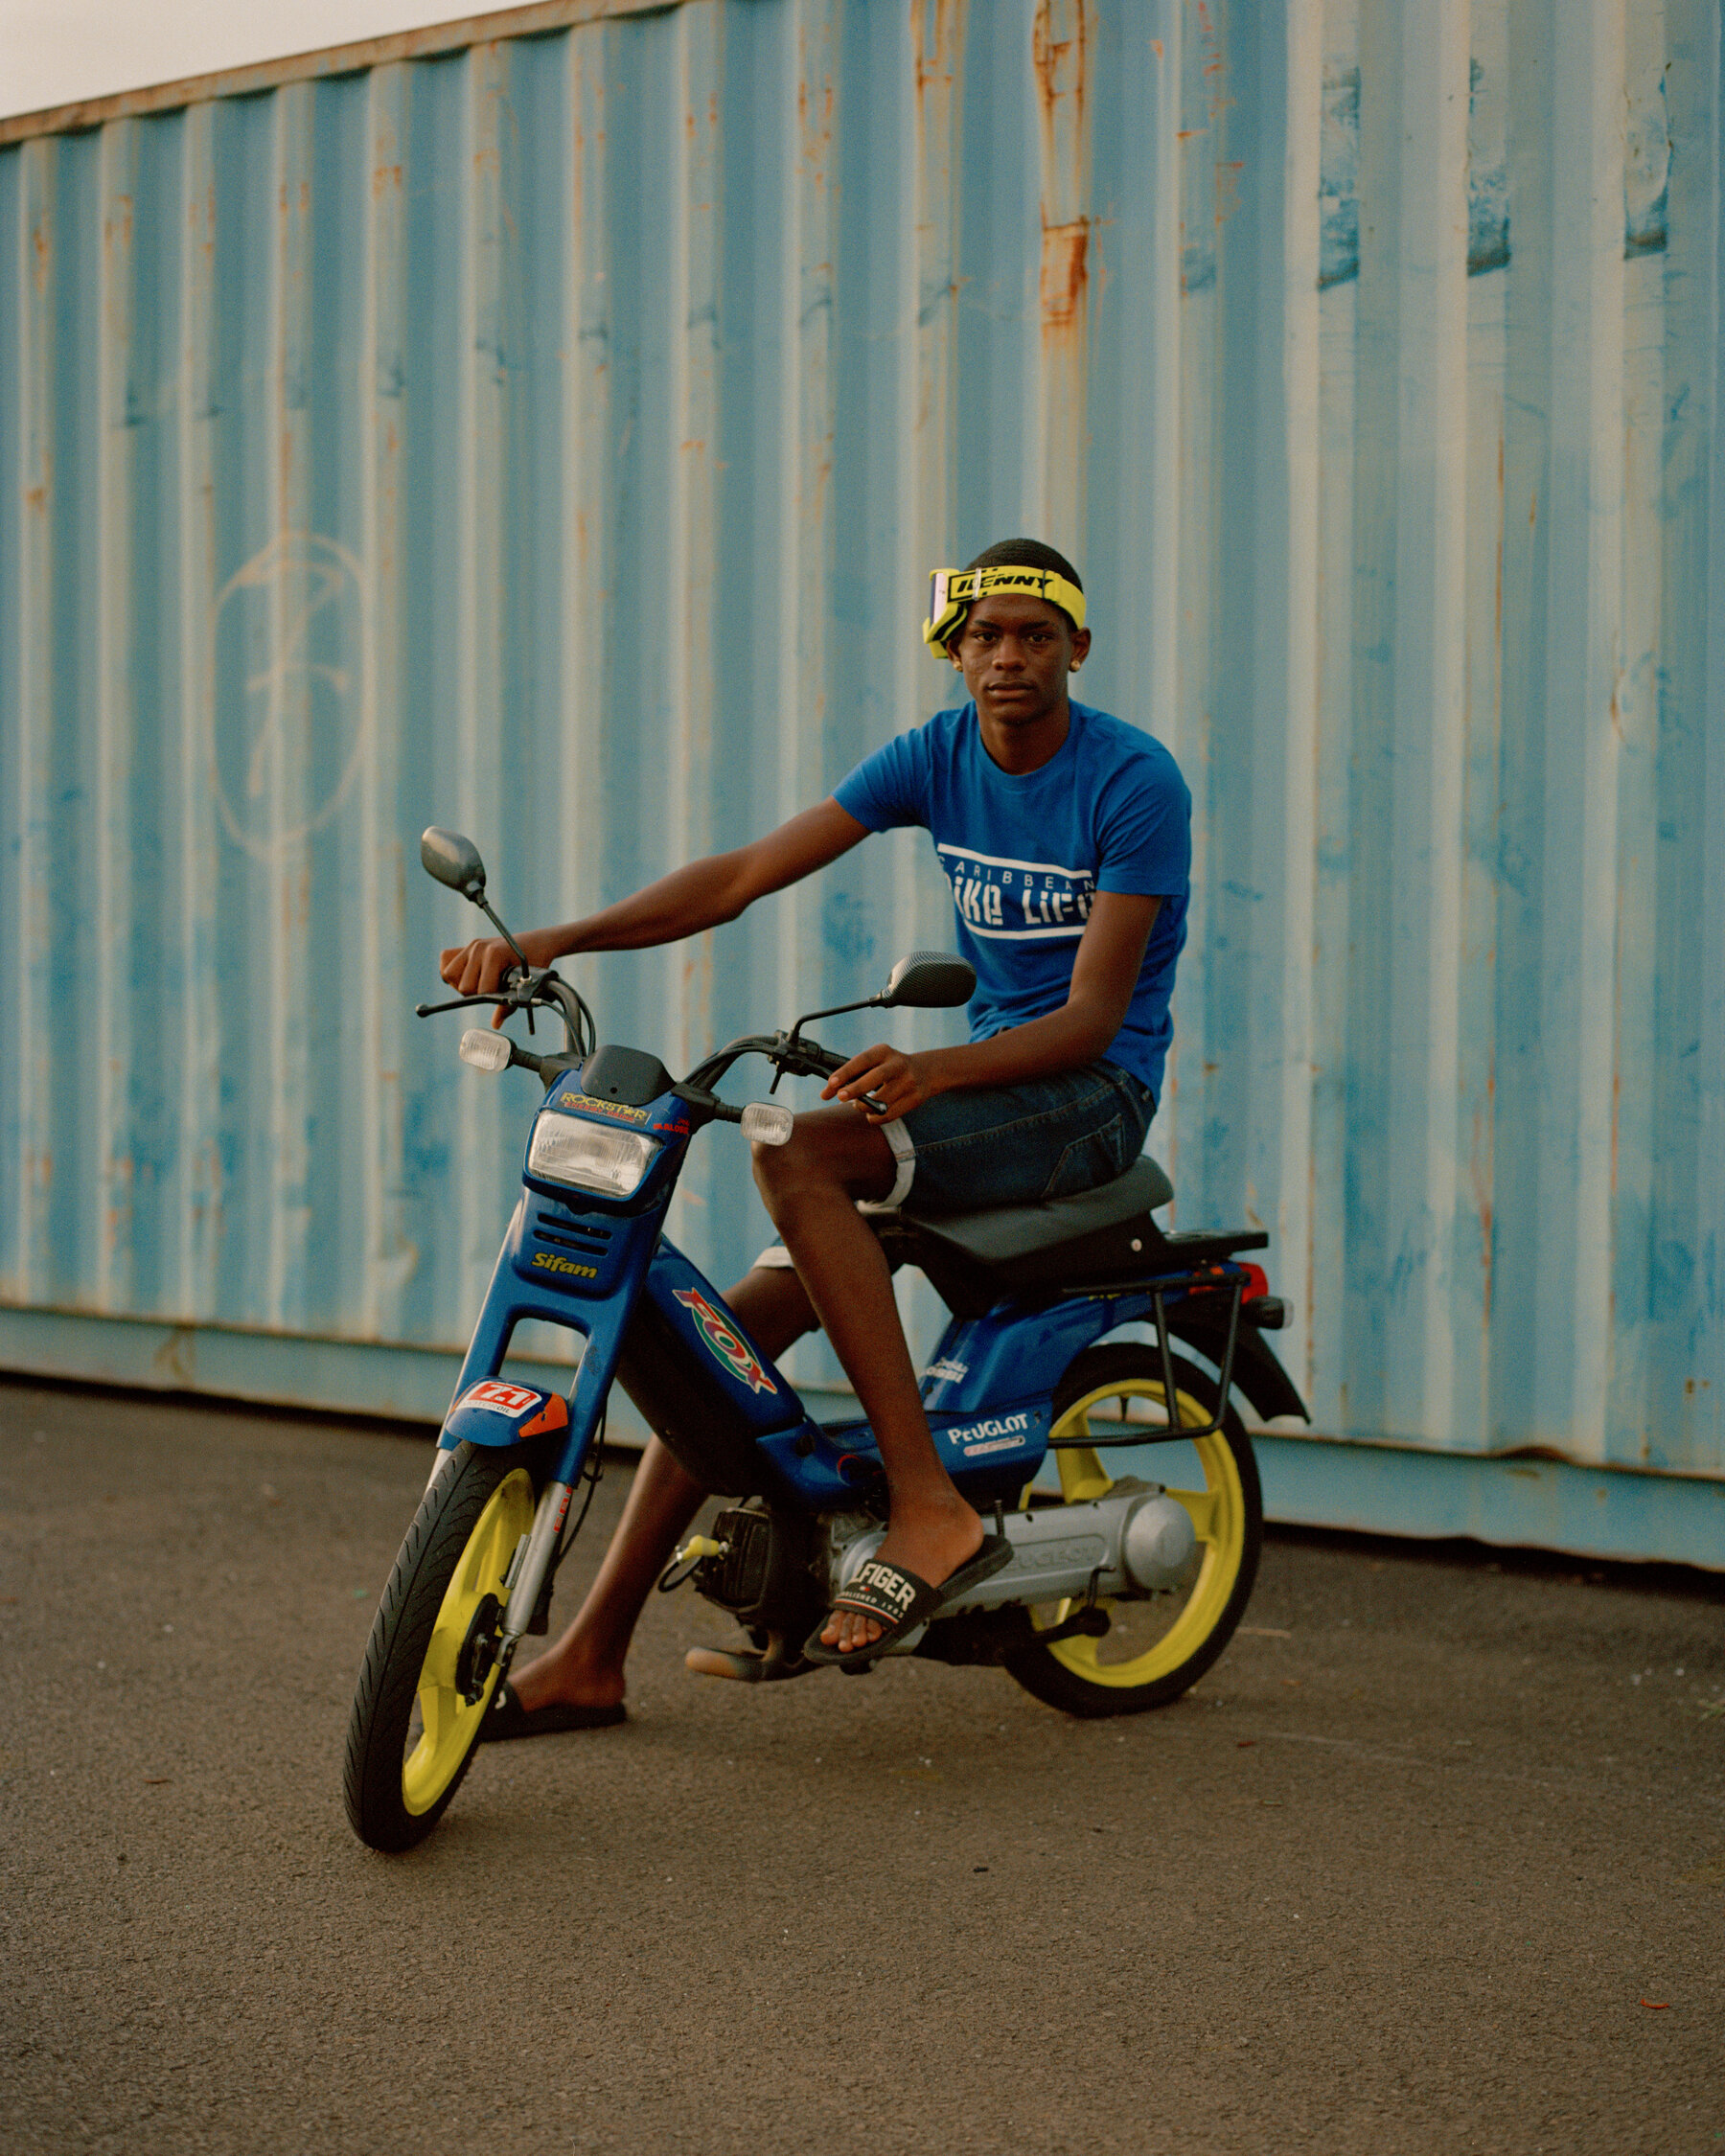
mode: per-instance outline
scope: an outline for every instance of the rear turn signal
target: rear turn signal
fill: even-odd
[[[1241,1303],[1241,1317],[1259,1330],[1277,1330],[1285,1328],[1292,1320],[1293,1313],[1292,1304],[1285,1298],[1264,1295],[1248,1298]]]

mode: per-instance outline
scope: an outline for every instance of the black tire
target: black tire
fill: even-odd
[[[1255,1579],[1262,1541],[1262,1500],[1256,1465],[1249,1437],[1230,1405],[1219,1431],[1207,1440],[1166,1442],[1166,1464],[1150,1468],[1158,1479],[1175,1478],[1196,1452],[1207,1488],[1185,1494],[1201,1526],[1200,1554],[1192,1581],[1163,1624],[1162,1597],[1110,1605],[1111,1633],[1102,1640],[1075,1637],[1051,1646],[1033,1641],[1007,1658],[1006,1668],[1035,1697],[1076,1717],[1098,1717],[1143,1711],[1165,1705],[1191,1687],[1219,1658],[1245,1612]],[[1053,1426],[1057,1434],[1080,1415],[1086,1405],[1124,1394],[1162,1403],[1163,1390],[1161,1354],[1146,1345],[1114,1345],[1091,1349],[1075,1361],[1055,1391]],[[1172,1365],[1183,1423],[1204,1422],[1214,1414],[1216,1378],[1178,1356]],[[1092,1471],[1107,1477],[1121,1456],[1104,1449],[1056,1454],[1063,1461],[1063,1488],[1091,1497],[1100,1493],[1086,1483]],[[1118,1652],[1128,1622],[1156,1632],[1150,1645],[1138,1655]],[[1029,1613],[1031,1625],[1048,1630],[1066,1612],[1065,1605]]]
[[[482,1607],[489,1597],[501,1598],[502,1578],[542,1487],[542,1461],[523,1448],[482,1448],[464,1443],[444,1457],[402,1545],[375,1619],[354,1702],[346,1748],[344,1793],[349,1821],[359,1839],[375,1850],[398,1854],[425,1840],[447,1809],[466,1772],[498,1678],[493,1666],[474,1699],[464,1696],[472,1682],[472,1640],[484,1634],[496,1614]]]

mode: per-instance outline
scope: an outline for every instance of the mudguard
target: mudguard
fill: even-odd
[[[480,1447],[503,1448],[541,1436],[566,1432],[569,1425],[569,1405],[564,1396],[493,1378],[471,1385],[450,1407],[440,1438],[440,1450],[448,1451],[464,1441]]]

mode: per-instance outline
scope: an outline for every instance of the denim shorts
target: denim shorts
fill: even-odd
[[[1098,1060],[1068,1072],[996,1089],[970,1089],[938,1095],[902,1119],[914,1158],[900,1165],[909,1167],[908,1187],[894,1194],[917,1212],[949,1213],[1026,1204],[1080,1193],[1113,1181],[1130,1168],[1141,1152],[1156,1105],[1154,1097],[1136,1078],[1109,1061]]]
[[[1083,1192],[1116,1180],[1138,1158],[1157,1105],[1150,1089],[1113,1063],[1101,1059],[1069,1072],[998,1089],[970,1089],[943,1094],[883,1128],[899,1167],[892,1192],[884,1203],[859,1205],[865,1212],[891,1211],[908,1203],[915,1212],[953,1213],[1026,1204]],[[782,1244],[774,1244],[754,1259],[758,1268],[791,1270],[793,1261]]]

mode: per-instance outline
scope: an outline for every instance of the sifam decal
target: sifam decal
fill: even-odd
[[[720,1363],[754,1391],[765,1391],[776,1394],[777,1388],[758,1359],[732,1323],[698,1291],[674,1290],[675,1299],[687,1308],[705,1345]]]

